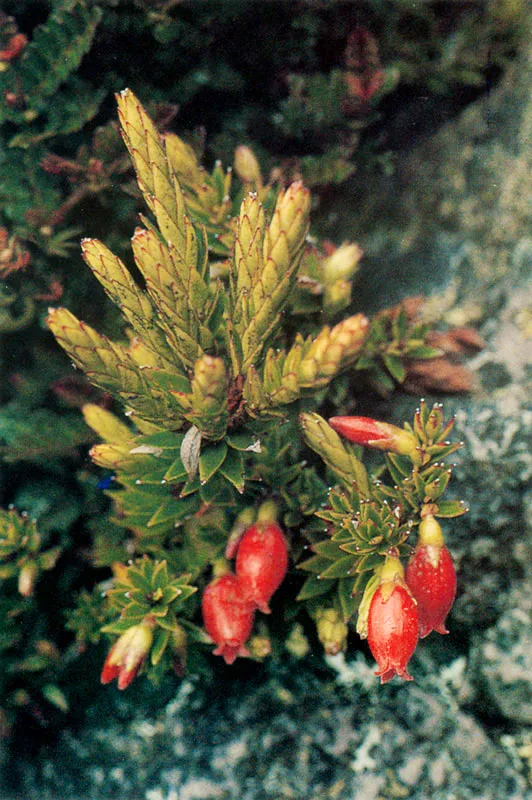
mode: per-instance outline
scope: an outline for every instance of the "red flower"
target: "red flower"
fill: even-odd
[[[253,628],[255,607],[247,595],[237,577],[232,572],[217,578],[208,585],[203,593],[202,604],[203,618],[206,631],[218,646],[214,651],[214,655],[221,655],[227,664],[232,664],[238,656],[247,656],[248,652],[244,646],[251,633]]]
[[[408,431],[391,424],[378,421],[371,418],[359,416],[342,416],[329,418],[329,425],[339,434],[353,443],[399,454],[414,457],[416,453],[418,444],[414,435]]]
[[[396,674],[406,680],[412,680],[406,669],[408,662],[415,650],[418,639],[418,617],[416,603],[402,577],[403,569],[398,559],[389,558],[383,569],[384,578],[374,594],[370,604],[368,618],[368,643],[379,668],[375,674],[381,678],[381,683],[387,682]],[[395,572],[390,579],[390,567],[395,567]]]
[[[28,43],[27,37],[22,33],[17,33],[12,35],[8,42],[6,47],[0,50],[0,62],[10,62],[19,56]]]
[[[408,585],[418,603],[419,631],[420,638],[424,638],[433,630],[446,635],[445,621],[454,601],[456,593],[456,574],[452,558],[444,543],[441,528],[433,516],[427,516],[420,524],[418,545],[407,566],[406,579]]]
[[[152,627],[144,622],[130,628],[124,633],[120,637],[111,648],[105,661],[101,675],[101,683],[106,684],[118,677],[118,688],[122,690],[128,687],[137,675],[149,652],[153,641]]]
[[[269,602],[272,596],[284,579],[288,564],[288,552],[286,540],[280,527],[272,521],[259,521],[245,532],[239,544],[236,559],[236,573],[240,582],[258,609],[264,613],[270,613]]]

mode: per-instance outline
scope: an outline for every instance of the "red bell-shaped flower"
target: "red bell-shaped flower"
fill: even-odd
[[[151,648],[153,641],[153,625],[145,621],[130,628],[120,636],[110,649],[103,667],[101,675],[101,683],[106,684],[118,678],[118,688],[122,690],[126,689],[138,674]]]
[[[222,656],[227,664],[232,664],[238,656],[245,656],[249,655],[244,645],[252,631],[254,622],[255,606],[246,593],[237,577],[230,572],[217,578],[208,585],[203,593],[202,608],[205,629],[217,645],[214,654]]]
[[[389,558],[385,561],[381,578],[381,582],[374,594],[370,604],[368,616],[368,643],[379,668],[375,674],[381,678],[381,683],[388,682],[395,674],[406,680],[413,680],[406,670],[408,662],[415,650],[418,639],[418,616],[416,603],[403,578],[403,568],[398,558]]]
[[[446,634],[445,620],[453,604],[456,593],[456,574],[452,558],[444,543],[440,525],[432,516],[427,516],[419,525],[419,541],[406,569],[406,581],[418,604],[419,630],[420,638],[424,638],[434,630],[441,634]]]
[[[286,540],[280,527],[272,521],[259,521],[245,532],[239,544],[236,559],[236,573],[240,582],[258,609],[264,613],[270,613],[269,602],[272,596],[284,579],[288,564],[288,552]]]

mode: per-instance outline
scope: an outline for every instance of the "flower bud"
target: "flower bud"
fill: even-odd
[[[318,637],[327,655],[336,655],[347,648],[347,643],[348,627],[336,609],[331,608],[319,608],[316,614],[316,621]]]
[[[18,578],[18,592],[24,597],[28,597],[32,595],[34,590],[36,581],[38,574],[38,569],[37,564],[33,561],[27,561],[21,568]]]
[[[371,418],[359,416],[342,416],[328,419],[330,426],[341,435],[353,443],[414,458],[417,454],[418,443],[414,435],[408,431],[391,424],[377,421]]]
[[[338,280],[349,280],[353,277],[357,270],[359,261],[364,253],[357,244],[351,243],[345,243],[334,250],[332,254],[322,260],[322,266],[325,284],[330,284],[334,283]]]
[[[237,577],[231,573],[227,573],[217,578],[208,585],[203,593],[202,608],[205,629],[217,645],[214,654],[222,656],[227,664],[232,664],[238,656],[249,656],[248,652],[244,645],[253,630],[255,606],[248,597]]]
[[[262,184],[262,180],[260,168],[257,158],[251,149],[244,145],[240,145],[235,149],[234,158],[234,164],[235,172],[243,183],[248,184],[252,184],[259,188]]]
[[[153,641],[152,625],[144,622],[130,628],[124,633],[120,637],[111,648],[106,659],[101,675],[101,683],[106,684],[118,677],[118,688],[122,690],[128,687],[137,675],[141,668],[151,648]]]
[[[243,536],[239,545],[236,558],[236,573],[248,596],[259,610],[265,613],[270,613],[269,601],[284,579],[288,564],[288,551],[286,541],[282,531],[274,522],[266,520],[260,521],[250,527]]]
[[[302,253],[308,229],[308,223],[310,208],[310,192],[301,181],[296,181],[279,194],[274,212],[264,240],[264,254],[265,262],[269,257],[282,269],[289,269],[289,263],[285,263],[285,248],[288,248],[289,260],[298,259]]]
[[[404,570],[398,558],[387,558],[381,574],[381,582],[374,594],[369,607],[368,622],[368,643],[379,668],[375,674],[381,678],[381,683],[388,682],[395,674],[406,680],[413,680],[406,669],[409,660],[414,652],[418,639],[418,616],[416,602],[403,578]]]
[[[330,316],[346,308],[350,304],[352,292],[351,282],[344,280],[338,280],[331,284],[327,284],[324,289],[323,302],[324,308],[329,316]]]
[[[191,184],[200,183],[202,179],[197,157],[192,147],[175,134],[171,133],[167,133],[164,137],[167,158],[173,171],[183,180]]]
[[[430,515],[422,520],[419,527],[419,540],[414,553],[407,566],[406,581],[418,604],[419,628],[420,638],[424,638],[434,630],[441,634],[446,634],[445,621],[454,601],[456,593],[456,574],[452,558],[444,543],[440,524]]]

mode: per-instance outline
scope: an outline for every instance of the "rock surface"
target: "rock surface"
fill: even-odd
[[[218,682],[216,692],[206,692],[185,681],[174,700],[158,713],[140,712],[122,720],[116,711],[108,720],[85,727],[80,733],[67,735],[42,761],[23,772],[23,797],[29,800],[98,800],[111,797],[123,800],[204,800],[227,798],[243,800],[294,798],[298,800],[378,800],[384,797],[444,800],[458,799],[519,800],[526,796],[526,781],[508,754],[460,704],[465,685],[465,659],[458,658],[443,668],[427,657],[412,662],[417,683],[377,688],[372,666],[361,653],[350,665],[340,656],[332,657],[330,673],[314,670],[310,664],[285,664],[263,676]]]

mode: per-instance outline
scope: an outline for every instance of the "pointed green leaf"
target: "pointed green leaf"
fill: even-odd
[[[233,485],[240,494],[244,491],[244,483],[245,479],[244,470],[244,459],[242,454],[234,450],[229,450],[226,458],[220,469],[220,473]]]
[[[104,633],[109,633],[121,635],[135,625],[141,623],[145,617],[145,613],[134,616],[122,618],[102,627],[101,630]]]
[[[157,509],[146,523],[147,528],[151,528],[158,524],[172,522],[176,519],[176,514],[180,502],[178,498],[169,497],[168,499],[160,504]]]
[[[298,564],[298,568],[302,570],[311,572],[316,573],[320,573],[324,570],[331,565],[331,560],[320,555],[315,555],[310,558],[301,564]]]
[[[200,481],[202,485],[206,483],[214,475],[224,462],[227,454],[227,445],[225,440],[217,444],[209,445],[202,450],[199,459],[199,469]]]
[[[385,554],[373,553],[369,553],[361,558],[357,563],[356,568],[357,572],[365,572],[370,570],[374,570],[378,567],[381,566],[385,557]]]
[[[436,502],[438,499],[444,492],[447,487],[451,476],[451,470],[446,470],[440,473],[439,477],[427,484],[425,488],[425,496],[431,501]]]
[[[161,629],[159,628],[155,633],[150,655],[151,663],[154,667],[158,664],[162,657],[170,639],[170,631]]]
[[[164,475],[164,480],[169,483],[172,482],[176,482],[183,479],[187,477],[187,472],[180,456],[178,456],[172,463]]]
[[[128,570],[128,579],[127,583],[131,585],[135,589],[137,589],[144,593],[146,593],[151,590],[151,586],[149,581],[147,581],[145,575],[133,567]]]
[[[440,501],[437,503],[438,507],[438,511],[435,515],[436,517],[447,518],[452,518],[460,516],[468,512],[467,506],[460,501],[452,500],[447,501]]]
[[[170,610],[168,610],[167,616],[157,619],[158,626],[163,629],[169,631],[170,633],[174,632],[177,626],[176,618],[174,612]]]
[[[164,589],[168,585],[169,581],[168,572],[168,568],[166,560],[162,560],[157,563],[154,568],[151,580],[151,590],[160,589]]]
[[[440,349],[424,345],[412,346],[407,345],[405,349],[405,353],[409,358],[416,359],[431,359],[436,358],[442,355],[442,350]]]
[[[336,559],[342,555],[339,544],[328,539],[317,543],[312,546],[312,550],[317,554],[331,559]]]
[[[405,380],[406,372],[402,359],[398,356],[386,353],[382,356],[385,367],[392,376],[398,383],[402,383]]]
[[[203,502],[211,505],[215,503],[219,506],[230,506],[234,504],[234,498],[233,487],[229,485],[226,479],[223,475],[221,469],[208,482],[200,488],[200,496]]]
[[[357,610],[359,602],[358,584],[358,576],[355,578],[343,578],[338,581],[337,594],[341,609],[343,620],[346,624]]]
[[[342,556],[330,564],[326,569],[321,572],[321,579],[344,578],[354,571],[355,560],[352,555],[345,555],[347,556]]]
[[[260,441],[255,434],[248,432],[239,432],[241,433],[232,434],[227,436],[227,442],[230,447],[238,451],[247,452],[260,452]]]
[[[296,599],[299,601],[307,600],[327,593],[333,586],[335,582],[332,580],[320,580],[317,576],[313,575],[305,581],[305,582],[301,590]]]
[[[199,490],[201,486],[199,475],[197,475],[191,480],[189,479],[186,484],[182,488],[180,494],[180,499],[186,498]]]
[[[69,708],[68,700],[62,690],[56,684],[45,684],[42,688],[42,695],[47,701],[62,711],[66,713]]]

